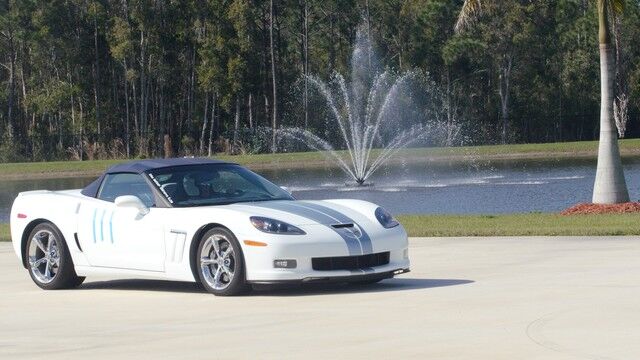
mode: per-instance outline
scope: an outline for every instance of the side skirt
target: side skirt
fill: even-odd
[[[75,270],[78,276],[83,276],[87,277],[92,276],[112,276],[118,278],[152,279],[163,280],[170,280],[192,282],[196,282],[192,277],[188,278],[180,277],[173,277],[164,272],[138,270],[89,266],[75,266]]]

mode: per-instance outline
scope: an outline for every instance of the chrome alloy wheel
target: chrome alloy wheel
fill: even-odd
[[[229,286],[233,279],[236,265],[234,248],[229,240],[223,235],[219,234],[215,234],[206,239],[205,243],[202,247],[200,255],[200,270],[205,280],[209,286],[216,290],[223,290]]]
[[[31,272],[36,280],[44,284],[50,283],[56,276],[58,272],[60,264],[60,258],[59,247],[55,235],[49,230],[43,229],[36,233],[31,240],[28,251],[28,261]]]

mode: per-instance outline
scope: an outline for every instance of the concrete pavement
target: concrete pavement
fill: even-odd
[[[335,358],[505,359],[640,359],[640,237],[520,237],[516,238],[433,238],[411,239],[412,272],[373,286],[357,288],[339,285],[263,290],[246,297],[218,298],[203,292],[192,284],[139,280],[114,280],[91,278],[78,290],[43,292],[32,283],[26,271],[21,268],[8,243],[0,244],[0,359],[130,359]]]

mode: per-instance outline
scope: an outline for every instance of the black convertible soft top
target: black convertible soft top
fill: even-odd
[[[148,159],[129,162],[115,165],[109,168],[106,172],[107,174],[116,173],[142,173],[150,170],[176,166],[191,165],[214,164],[230,164],[230,163],[218,160],[202,158],[168,158],[166,159]]]
[[[169,167],[191,165],[218,164],[235,164],[219,160],[200,158],[170,158],[166,159],[149,159],[133,161],[115,165],[111,167],[102,175],[82,190],[81,193],[86,196],[96,197],[98,191],[103,179],[106,174],[123,173],[143,173],[150,170]]]

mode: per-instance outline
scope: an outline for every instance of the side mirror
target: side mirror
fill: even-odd
[[[139,214],[144,215],[149,214],[149,209],[138,197],[131,195],[123,195],[125,196],[120,196],[116,198],[114,202],[117,207],[126,208],[134,208],[138,210]]]

